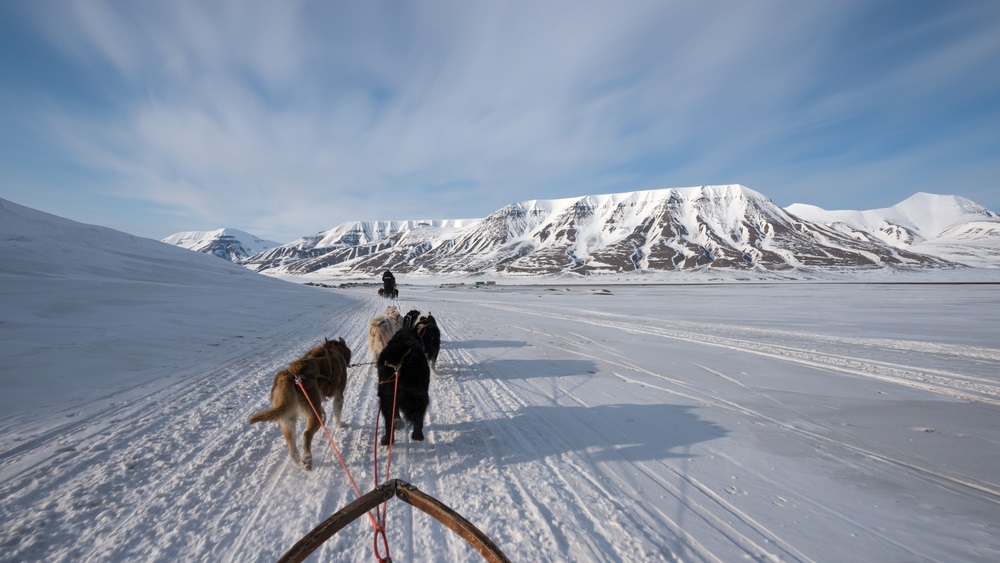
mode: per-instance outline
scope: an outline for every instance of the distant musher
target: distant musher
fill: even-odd
[[[389,269],[386,269],[382,276],[383,285],[384,285],[382,292],[384,297],[394,297],[398,294],[396,288],[396,282],[394,276]]]

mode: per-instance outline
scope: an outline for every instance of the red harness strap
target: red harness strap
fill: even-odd
[[[296,377],[295,381],[305,397],[314,414],[320,422],[322,428],[327,436],[330,443],[358,496],[360,498],[362,494],[351,474],[322,418],[319,414],[315,406],[311,400],[303,385],[301,377]],[[374,517],[369,512],[369,518],[377,531],[379,527]]]

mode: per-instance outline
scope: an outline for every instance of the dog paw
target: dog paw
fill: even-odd
[[[305,470],[308,471],[312,470],[313,467],[312,462],[312,457],[310,456],[305,456],[302,461],[302,465]]]
[[[411,438],[414,440],[420,441],[424,440],[424,435],[422,431],[422,429],[414,429],[412,433],[411,434]]]
[[[380,443],[382,445],[389,445],[390,441],[390,436],[387,434],[381,438]]]

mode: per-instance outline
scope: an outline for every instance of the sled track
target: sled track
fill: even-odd
[[[518,327],[536,342],[548,341],[544,346],[619,367],[622,371],[611,371],[612,375],[628,383],[645,386],[703,404],[711,405],[759,420],[805,437],[815,443],[825,445],[828,452],[824,455],[833,461],[844,462],[844,456],[833,453],[838,449],[860,455],[875,461],[893,466],[917,476],[930,485],[979,499],[1000,506],[1000,485],[931,467],[925,464],[863,446],[852,437],[827,436],[785,423],[736,402],[726,400],[706,392],[697,385],[640,367],[627,361],[594,351],[600,344],[573,333],[557,334],[522,326]],[[757,560],[784,560],[788,558],[805,561],[810,559],[735,506],[713,489],[668,462],[648,470],[648,474],[704,518],[721,523],[718,533],[730,538]],[[747,533],[734,534],[730,531],[733,517],[761,536],[765,545],[785,548],[785,553],[778,555],[759,548],[759,544],[754,544]],[[825,513],[850,524],[853,518],[807,499],[801,499],[797,502],[809,504],[814,511]],[[895,546],[899,553],[909,553],[919,559],[921,554],[885,535],[878,534],[881,540]],[[681,491],[662,478],[665,469],[677,478],[690,484],[692,489]],[[746,388],[737,379],[695,363],[700,368],[734,384]],[[625,375],[624,370],[661,380],[668,385],[658,385]],[[618,324],[599,323],[604,327],[635,332],[634,326],[624,327]],[[705,502],[691,502],[692,490],[705,496]],[[706,508],[714,503],[718,504],[722,514]],[[569,317],[574,322],[593,322],[580,317]],[[663,336],[662,332],[642,330],[638,332]],[[775,491],[782,488],[782,483],[773,483]],[[686,335],[681,340],[695,341]],[[743,348],[727,346],[738,350]]]
[[[727,501],[723,497],[670,463],[635,462],[615,452],[617,459],[639,473],[639,481],[671,497],[687,509],[686,517],[694,515],[706,526],[714,531],[710,535],[725,538],[752,559],[760,561],[812,561],[780,536]],[[697,539],[707,532],[694,533],[687,530],[700,528],[694,522],[685,521],[660,511],[650,512],[641,504],[625,507],[616,505],[594,510],[591,516],[597,522],[608,519],[609,514],[636,514],[630,521],[622,523],[619,534],[635,534],[637,529],[645,538],[663,536],[664,541],[646,555],[652,557],[662,557],[666,554],[673,560],[726,561],[724,557],[717,556]],[[600,354],[586,353],[569,349],[581,345],[562,335],[515,326],[531,335],[533,341],[539,342],[543,336],[561,342],[561,345],[545,344],[555,349],[576,354],[604,363],[616,364],[616,360]],[[609,499],[620,498],[622,491],[607,488],[595,475],[581,471],[570,480],[562,479],[567,489],[574,489],[568,484],[576,480],[584,480]],[[705,403],[703,395],[683,393],[658,387],[662,391]],[[640,498],[652,494],[641,487],[627,492],[629,497]],[[587,424],[591,432],[599,436],[606,432],[579,418],[579,424]],[[567,397],[582,407],[589,408],[589,404],[569,392]],[[576,499],[576,506],[594,506],[594,499]],[[563,458],[560,464],[552,466],[554,471],[574,464]],[[619,364],[624,367],[652,375],[652,373],[630,364]],[[599,344],[588,340],[587,345],[590,351]],[[619,546],[618,553],[627,552],[627,547]],[[625,378],[621,378],[631,383],[643,383]],[[663,533],[665,524],[670,534]],[[614,443],[614,439],[608,438],[607,443]],[[670,381],[684,385],[679,380]]]
[[[518,432],[507,422],[528,406],[510,385],[489,373],[473,373],[474,381],[466,381],[464,387],[468,395],[464,403],[475,408],[477,442],[486,448],[484,483],[495,483],[501,487],[488,493],[494,502],[502,502],[533,525],[524,528],[533,535],[530,543],[543,549],[532,555],[540,559],[552,558],[552,554],[568,553],[572,544],[587,546],[591,554],[631,554],[637,560],[662,558],[679,550],[703,561],[718,561],[693,538],[674,525],[666,532],[662,515],[623,505],[617,500],[619,493],[582,468],[570,454],[523,466],[503,452],[517,451],[519,459],[545,458],[545,451],[571,451],[570,447],[559,440],[559,432],[540,427],[530,433]],[[482,359],[464,350],[449,352],[449,360],[469,367],[471,372]],[[573,520],[568,527],[565,519],[582,509],[586,510],[587,517]],[[495,471],[504,465],[518,469],[501,472],[502,480],[497,484]],[[497,530],[500,539],[504,539],[505,530]],[[636,542],[644,549],[635,554]],[[582,480],[593,489],[578,486]],[[548,484],[544,489],[538,489],[538,483]],[[485,435],[488,439],[479,439],[478,435]]]
[[[1000,485],[951,474],[894,456],[883,454],[868,448],[806,430],[780,421],[737,403],[704,393],[699,388],[684,381],[645,369],[623,360],[611,360],[605,357],[596,356],[584,351],[571,349],[581,346],[578,341],[571,340],[563,336],[549,333],[541,333],[550,338],[562,341],[562,346],[550,346],[585,357],[612,364],[628,370],[647,375],[671,384],[675,388],[657,387],[662,391],[700,402],[710,404],[759,419],[819,442],[851,451],[869,458],[900,467],[918,474],[931,484],[944,487],[961,492],[973,490],[978,496],[1000,506]],[[699,367],[733,383],[742,386],[738,381],[726,375],[699,365]],[[611,372],[618,378],[635,384],[650,385],[619,373]],[[646,332],[614,325],[602,325],[611,328],[617,328],[633,332]],[[537,330],[521,327],[524,331],[539,334]],[[692,341],[687,336],[681,340]],[[725,346],[729,348],[742,349],[732,346]],[[927,390],[938,391],[935,387]],[[676,336],[666,335],[672,339]]]
[[[273,561],[310,529],[357,497],[322,432],[314,440],[315,469],[308,473],[293,465],[275,425],[246,425],[248,414],[265,407],[273,375],[316,339],[344,337],[353,352],[344,415],[348,428],[330,429],[362,493],[371,489],[377,377],[366,343],[368,321],[388,305],[432,311],[440,322],[443,342],[423,442],[411,442],[405,429],[397,429],[391,478],[406,480],[465,515],[517,560],[724,561],[810,561],[824,554],[771,511],[781,502],[798,503],[796,517],[813,515],[909,561],[930,558],[897,533],[855,523],[845,505],[828,506],[800,488],[788,496],[785,482],[750,462],[730,439],[717,446],[711,433],[688,440],[670,429],[636,432],[645,418],[667,424],[688,418],[616,413],[651,402],[656,409],[707,408],[731,430],[739,424],[764,426],[808,448],[809,461],[874,469],[922,488],[1000,506],[1000,485],[942,469],[785,406],[746,378],[699,359],[681,360],[688,381],[655,364],[631,361],[623,341],[638,340],[659,347],[668,339],[693,356],[706,356],[696,345],[770,358],[854,377],[865,377],[990,405],[999,404],[1000,390],[987,371],[1000,359],[1000,350],[885,339],[844,338],[722,325],[692,323],[479,300],[461,303],[462,316],[449,314],[463,299],[430,291],[405,293],[406,300],[386,300],[358,290],[340,307],[277,320],[267,340],[221,348],[216,361],[172,382],[129,390],[133,400],[107,408],[64,413],[53,434],[31,433],[3,442],[0,523],[0,561],[155,560]],[[389,505],[388,536],[394,560],[477,560],[474,550],[438,523],[401,503]],[[317,551],[316,560],[371,561],[372,529],[365,517],[339,532]],[[743,491],[730,486],[729,472],[740,474]],[[532,321],[540,316],[559,320],[555,325]]]
[[[220,344],[219,365],[209,370],[193,367],[190,374],[181,373],[160,383],[144,384],[124,392],[123,400],[113,399],[108,408],[82,404],[77,411],[55,415],[67,419],[52,431],[27,437],[0,455],[6,479],[1,484],[0,518],[7,522],[0,535],[0,560],[45,560],[56,561],[145,559],[196,552],[200,543],[210,553],[214,541],[223,540],[213,558],[221,559],[229,540],[243,538],[234,515],[222,515],[214,529],[193,529],[185,522],[184,511],[196,511],[206,498],[239,502],[239,489],[247,482],[258,482],[263,490],[278,480],[282,465],[259,471],[246,461],[262,453],[273,442],[261,443],[246,427],[246,418],[253,406],[264,404],[273,374],[306,346],[301,339],[309,329],[320,338],[337,322],[327,316],[297,318],[295,323],[279,323],[267,341]],[[156,538],[142,532],[156,530]]]
[[[571,544],[588,545],[591,553],[608,555],[614,553],[628,560],[675,560],[724,561],[726,557],[716,555],[698,539],[709,528],[713,537],[725,537],[741,552],[759,561],[811,560],[776,534],[702,484],[684,478],[681,472],[671,466],[630,461],[626,456],[615,454],[616,459],[635,473],[625,479],[650,490],[637,489],[625,492],[608,486],[622,476],[594,473],[584,464],[578,463],[573,444],[562,442],[559,430],[520,424],[517,431],[502,417],[489,420],[499,412],[514,417],[529,405],[520,397],[524,394],[546,394],[544,390],[528,386],[521,380],[508,380],[501,374],[476,374],[477,384],[467,384],[465,388],[470,397],[466,404],[478,406],[484,432],[495,438],[485,445],[507,444],[522,457],[538,457],[546,460],[507,474],[521,477],[508,477],[500,498],[508,498],[525,513],[527,519],[546,526],[537,540],[557,553],[567,553]],[[687,508],[679,518],[697,517],[701,522],[698,527],[640,503],[625,502],[624,498],[640,498],[652,494],[668,495]],[[464,349],[448,353],[451,360],[474,366],[478,358]],[[596,437],[606,433],[584,418],[576,417],[576,422]],[[488,457],[492,463],[508,465],[516,460],[505,460],[502,451],[492,448]],[[563,396],[587,410],[591,405],[571,392],[566,390]],[[563,519],[582,510],[586,515],[567,526]],[[531,340],[537,343],[539,335],[558,340],[561,336],[548,333],[533,333]],[[549,460],[543,452],[567,452]],[[681,489],[676,482],[688,482],[692,489]],[[535,483],[549,483],[549,487],[539,491]],[[577,532],[567,536],[568,528]],[[689,533],[688,528],[701,530]],[[607,443],[615,443],[609,436]]]
[[[589,403],[564,387],[557,396],[532,382],[530,375],[520,378],[482,371],[478,366],[489,365],[491,358],[482,351],[443,347],[443,360],[451,365],[462,364],[474,381],[458,376],[466,401],[451,408],[476,408],[477,434],[486,433],[484,464],[518,468],[507,473],[496,499],[510,499],[511,507],[540,530],[528,543],[538,543],[544,550],[530,555],[542,558],[586,545],[590,553],[634,554],[636,560],[649,559],[719,561],[727,558],[714,553],[724,537],[739,551],[755,561],[812,560],[775,529],[728,499],[723,491],[700,481],[673,461],[633,461],[615,452],[618,465],[632,468],[620,476],[594,473],[590,463],[577,464],[578,446],[562,442],[559,433],[531,425],[509,425],[529,405],[521,397],[535,396],[541,403],[570,400],[586,409]],[[718,347],[856,376],[860,376],[981,403],[1000,405],[1000,385],[973,372],[912,367],[906,363],[872,360],[861,357],[865,349],[901,351],[900,358],[912,354],[970,362],[991,362],[1000,357],[1000,350],[884,339],[845,338],[720,325],[683,323],[590,312],[532,308],[512,304],[476,301],[477,306],[514,314],[518,318],[538,316],[561,320],[565,326],[587,324],[614,331]],[[709,394],[705,388],[635,365],[602,345],[572,332],[553,333],[519,323],[509,326],[526,334],[533,346],[549,347],[560,356],[567,353],[615,367],[610,375],[632,384],[650,386],[700,404],[712,405],[777,427],[825,447],[824,457],[837,462],[847,452],[896,467],[940,488],[1000,505],[1000,486],[936,468],[878,448],[867,447],[853,436],[823,435],[779,421],[745,405]],[[608,482],[632,483],[635,488],[624,492],[628,499],[653,494],[670,497],[686,511],[671,515],[637,502],[619,503],[622,491],[607,487]],[[450,340],[474,340],[479,320],[449,319]],[[796,501],[853,526],[853,518],[807,498]],[[867,531],[902,554],[921,555],[888,535]],[[545,462],[522,466],[507,453],[511,450]],[[742,387],[739,379],[700,365],[703,371]],[[600,437],[605,431],[578,415],[575,423],[588,426],[588,432]],[[586,514],[568,525],[559,516],[582,512]],[[643,537],[638,546],[614,538]],[[480,467],[463,469],[472,482]],[[508,540],[500,529],[496,537],[501,546]],[[551,488],[538,491],[538,482],[551,483]],[[606,444],[615,444],[615,437],[607,436]],[[439,467],[447,468],[438,451]],[[712,548],[701,541],[712,537]],[[545,452],[565,452],[552,458]],[[432,443],[441,434],[431,431]],[[629,377],[629,372],[641,374],[642,378]],[[773,483],[775,490],[781,490],[782,483]],[[649,378],[665,383],[656,386]],[[447,489],[447,478],[439,481]]]
[[[547,311],[541,314],[536,310],[490,303],[485,306],[526,315],[543,315],[577,323],[585,323],[636,334],[648,335],[735,350],[893,383],[957,398],[1000,406],[1000,384],[994,379],[933,369],[920,368],[790,346],[763,343],[718,335],[721,330],[703,325],[699,332],[656,326],[676,324],[665,321],[631,318],[625,321],[591,313],[584,315]],[[878,346],[884,343],[896,350],[951,356],[955,358],[1000,361],[1000,350],[982,348],[876,339],[872,340],[795,334],[764,330],[759,332],[765,335],[815,339],[817,343],[833,343],[850,346]],[[758,330],[740,327],[740,331],[751,333]],[[722,331],[735,330],[731,327],[722,327]]]

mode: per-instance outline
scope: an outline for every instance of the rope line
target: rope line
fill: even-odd
[[[386,531],[388,498],[386,498],[381,507],[376,506],[374,517],[371,511],[366,512],[373,527],[373,548],[374,554],[379,563],[392,563]],[[301,376],[296,376],[295,381],[305,397],[310,407],[318,420],[359,499],[363,496],[324,421],[309,396],[304,387]],[[394,437],[398,389],[399,385],[399,370],[410,350],[407,350],[397,365],[386,364],[394,369],[394,385],[392,411],[392,415],[389,427],[389,439],[385,475],[385,482],[389,482]],[[374,449],[374,473],[375,489],[379,487],[378,463],[380,403],[376,410]],[[354,367],[366,365],[376,365],[377,361],[348,364],[347,367]],[[384,333],[379,326],[378,331],[384,346],[387,342]],[[386,554],[383,558],[379,545],[379,538]],[[398,316],[392,317],[392,321],[398,325],[400,321]],[[400,305],[397,297],[393,299],[398,311]],[[327,351],[326,361],[332,365],[332,361]],[[388,380],[378,380],[378,384],[388,383]]]
[[[391,563],[388,541],[386,534],[388,496],[380,507],[376,506],[375,510],[377,524],[374,531],[373,538],[374,555],[380,563]],[[389,438],[384,482],[388,483],[391,470],[392,453],[394,444],[394,437],[399,380],[399,371],[410,350],[407,350],[395,366],[386,362],[387,366],[393,368],[394,372],[392,378],[394,387],[391,417],[389,424]],[[378,452],[380,443],[379,432],[379,414],[381,410],[381,400],[376,412],[375,430],[373,444],[373,467],[374,487],[379,488],[379,471]],[[397,316],[389,316],[399,329],[401,305],[397,297],[390,300],[395,303]],[[389,339],[379,326],[379,334],[383,340],[383,345],[387,345]],[[385,559],[382,557],[379,547],[379,538],[386,553]],[[377,379],[377,385],[389,383],[389,379],[385,380]],[[370,363],[377,364],[377,360]]]
[[[296,383],[299,387],[328,438],[329,441],[359,498],[363,495],[362,494],[349,470],[326,425],[310,398],[303,385],[301,377],[296,377]],[[375,519],[369,511],[368,515],[374,527],[379,528]]]
[[[382,563],[391,562],[391,559],[383,559],[378,549],[378,540],[381,536],[388,557],[389,550],[387,538],[385,532],[387,521],[387,510],[388,498],[380,507],[375,508],[376,515],[379,526],[375,529],[373,541],[376,558]],[[394,440],[394,431],[396,415],[396,403],[399,379],[399,369],[402,363],[402,359],[397,366],[387,365],[394,368],[394,386],[393,401],[389,429],[389,438],[385,478],[385,482],[389,481]],[[376,420],[375,425],[373,463],[374,484],[376,488],[380,485],[378,475],[379,423],[379,412],[376,412]],[[379,384],[388,383],[388,380],[378,382]]]

